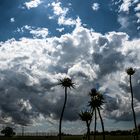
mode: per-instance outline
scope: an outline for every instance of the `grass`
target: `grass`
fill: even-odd
[[[14,140],[58,140],[58,137],[54,136],[47,136],[49,137],[41,136],[22,136],[24,137],[20,136],[16,136],[12,137],[8,138],[10,137],[0,137],[0,140],[11,140],[9,139]],[[107,137],[106,135],[106,140],[133,140],[133,136],[112,136],[108,135]],[[62,140],[82,140],[82,136],[64,136],[63,135]],[[96,136],[96,140],[102,140],[102,136]],[[91,140],[93,140],[93,137],[91,137]]]

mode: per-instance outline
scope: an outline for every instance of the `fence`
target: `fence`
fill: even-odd
[[[24,132],[24,134],[22,133],[16,133],[16,136],[57,136],[59,134],[55,132]]]

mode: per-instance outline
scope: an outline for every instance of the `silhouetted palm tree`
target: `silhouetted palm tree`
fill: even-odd
[[[61,140],[61,130],[62,120],[65,108],[67,100],[67,88],[71,88],[69,89],[74,88],[75,85],[70,78],[65,77],[65,78],[59,80],[59,85],[61,85],[65,90],[65,98],[62,110],[60,118],[59,127],[59,140]]]
[[[133,95],[134,97],[133,92],[132,84],[131,77],[135,72],[135,70],[131,67],[127,69],[126,68],[126,72],[129,76],[130,87],[131,97],[131,105],[133,116],[134,123],[135,129],[137,133],[137,128],[136,117],[134,108],[133,99]],[[138,134],[136,133],[136,139],[138,140]]]
[[[88,140],[90,140],[90,126],[92,118],[92,113],[90,111],[86,111],[84,112],[80,112],[79,115],[81,119],[81,120],[86,122],[87,130],[87,136]]]
[[[101,108],[104,102],[104,98],[102,94],[95,89],[92,89],[90,93],[89,94],[91,98],[91,100],[89,102],[89,106],[94,110],[95,114],[95,126],[94,131],[96,134],[96,112],[97,110],[100,118],[102,129],[103,133],[102,131],[103,135],[103,140],[105,140],[105,138],[104,125],[103,121],[100,111]],[[95,140],[95,135],[94,138]]]
[[[96,114],[97,110],[96,112],[96,107],[92,107],[94,106],[91,107],[92,111],[92,117],[94,112],[94,140],[96,139],[96,132],[97,118],[97,112]],[[91,91],[89,93],[89,94],[91,98],[95,96],[96,96],[96,92],[97,92],[95,88],[91,89]],[[91,106],[90,104],[88,105]]]

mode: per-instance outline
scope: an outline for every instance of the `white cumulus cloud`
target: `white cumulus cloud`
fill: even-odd
[[[133,0],[123,0],[123,2],[120,7],[120,11],[127,12],[129,12],[130,8],[132,4]]]
[[[33,38],[46,38],[47,37],[49,33],[48,28],[38,28],[40,27],[36,28],[31,26],[26,25],[24,26],[20,28],[19,27],[17,31],[20,32],[30,31],[29,32],[32,36],[33,34]]]
[[[30,0],[29,2],[25,2],[24,5],[25,5],[27,9],[35,8],[39,6],[42,2],[41,0]]]
[[[92,7],[93,11],[97,11],[100,7],[99,8],[99,3],[93,3]]]
[[[69,13],[69,8],[65,7],[62,7],[62,3],[60,2],[53,2],[48,6],[51,6],[53,10],[54,16],[50,16],[49,18],[52,19],[57,18],[55,16],[57,16],[58,23],[59,25],[63,25],[72,26],[76,24],[76,23],[75,19],[71,18],[72,17],[67,17],[68,11]]]
[[[12,23],[15,22],[15,18],[13,17],[11,18],[10,19],[11,24]]]
[[[66,15],[69,10],[67,9],[69,8],[62,8],[61,6],[61,2],[56,2],[58,3],[54,2],[50,5],[53,7],[54,13],[54,14],[59,15]]]
[[[48,29],[46,28],[37,28],[36,30],[32,30],[29,32],[35,36],[35,37],[39,37],[46,38],[48,35]]]

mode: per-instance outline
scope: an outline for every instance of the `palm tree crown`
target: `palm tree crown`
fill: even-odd
[[[126,69],[126,73],[129,75],[133,75],[135,72],[135,70],[131,67],[130,67]]]
[[[82,110],[80,114],[79,112],[79,115],[82,121],[85,121],[87,126],[87,136],[85,136],[89,139],[87,140],[90,140],[90,126],[92,118],[92,114],[93,116],[92,112],[88,111],[84,111],[83,113]]]
[[[92,118],[92,113],[89,111],[84,111],[86,112],[81,111],[79,114],[80,117],[82,121],[90,121]]]
[[[103,95],[99,92],[96,91],[96,89],[91,89],[90,93],[89,94],[91,98],[91,100],[89,102],[89,106],[93,108],[97,108],[97,107],[101,108],[101,107],[104,103],[104,99]]]
[[[71,81],[73,80],[67,77],[64,78],[59,80],[59,85],[61,85],[64,89],[65,87],[70,88],[74,88],[75,84]]]
[[[97,94],[97,90],[94,88],[93,87],[89,93],[89,96],[92,97],[96,96]]]

